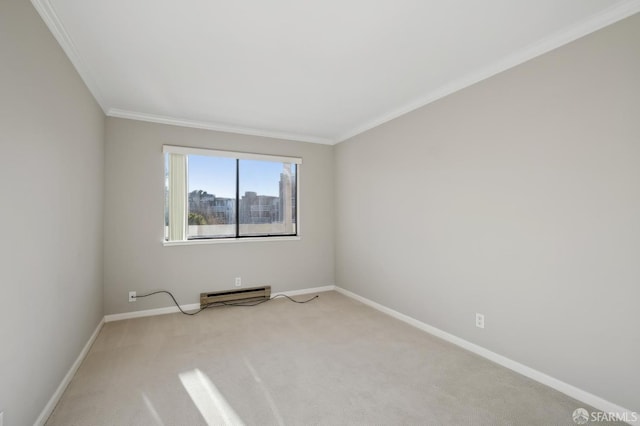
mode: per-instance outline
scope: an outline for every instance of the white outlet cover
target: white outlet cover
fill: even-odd
[[[476,313],[476,326],[479,328],[484,328],[484,323],[485,323],[483,314]]]

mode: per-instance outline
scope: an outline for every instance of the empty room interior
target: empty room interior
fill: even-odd
[[[377,424],[474,425],[640,424],[640,0],[445,1],[441,0],[306,2],[1,0],[0,9],[0,222],[5,224],[0,252],[0,426],[46,425],[238,425]]]

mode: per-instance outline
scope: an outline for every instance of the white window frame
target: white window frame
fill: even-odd
[[[301,210],[300,187],[301,185],[300,168],[296,167],[296,236],[242,237],[217,238],[173,240],[167,241],[164,236],[164,231],[162,240],[164,246],[197,245],[252,242],[261,241],[292,241],[301,240]],[[302,164],[302,158],[296,157],[274,155],[220,150],[171,145],[163,145],[162,149],[163,157],[163,169],[165,166],[165,154],[174,154],[206,156],[231,158],[245,160],[255,160],[288,163],[292,163],[298,165]],[[166,225],[164,215],[163,216],[163,230]]]

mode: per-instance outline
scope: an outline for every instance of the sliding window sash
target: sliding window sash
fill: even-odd
[[[298,165],[302,164],[302,158],[294,157],[225,151],[168,145],[163,145],[163,153],[168,154],[168,226],[167,241],[188,241],[188,155],[222,157],[233,158],[237,160],[255,160],[294,164]],[[241,238],[240,231],[239,209],[240,201],[238,175],[238,165],[236,171],[236,232],[235,238]],[[284,224],[287,234],[296,234],[299,229],[299,208],[296,208],[295,226],[292,218],[286,219]],[[284,211],[292,211],[292,196],[291,189],[285,194]],[[290,182],[294,182],[290,167],[286,167],[283,176]],[[299,187],[297,183],[298,169],[296,166],[295,199],[299,203]]]

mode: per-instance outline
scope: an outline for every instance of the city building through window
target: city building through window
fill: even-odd
[[[164,145],[163,150],[165,157],[165,241],[170,242],[211,239],[222,239],[250,237],[278,237],[298,235],[298,174],[302,159],[298,158],[202,149]]]

